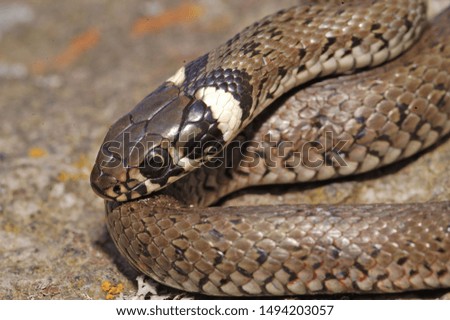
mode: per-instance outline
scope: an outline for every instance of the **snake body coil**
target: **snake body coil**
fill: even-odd
[[[136,268],[160,282],[184,290],[215,295],[282,295],[351,292],[393,292],[450,286],[450,202],[400,205],[387,204],[342,206],[278,206],[223,208],[199,208],[213,203],[223,195],[251,185],[315,181],[365,172],[410,156],[431,145],[450,131],[450,31],[446,31],[450,20],[450,9],[443,13],[426,30],[419,43],[399,58],[394,59],[413,44],[426,26],[424,1],[386,1],[324,2],[302,5],[281,11],[250,26],[218,48],[187,64],[112,126],[106,136],[91,175],[91,183],[96,193],[105,198],[109,231],[119,249]],[[339,78],[318,79],[341,74]]]

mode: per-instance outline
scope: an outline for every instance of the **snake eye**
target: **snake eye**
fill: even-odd
[[[158,178],[162,176],[167,170],[170,166],[169,155],[166,149],[160,148],[155,148],[148,153],[144,160],[143,165],[140,170],[143,175],[148,178]]]

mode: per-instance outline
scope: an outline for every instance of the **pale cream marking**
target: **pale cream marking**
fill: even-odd
[[[127,199],[127,198],[125,194],[120,195],[119,197],[115,198],[116,201],[121,202],[128,200]]]
[[[269,172],[264,176],[262,181],[263,181],[264,184],[273,184],[278,180],[279,176],[278,174],[273,172]]]
[[[327,180],[331,178],[335,175],[336,172],[333,166],[323,165],[319,170],[317,175],[317,179],[320,180]]]
[[[137,192],[132,190],[131,193],[131,199],[136,199],[142,196],[141,194]]]
[[[296,80],[296,76],[294,75],[294,71],[293,69],[290,73],[290,76],[286,77],[284,80],[283,84],[284,86],[289,88],[295,86]]]
[[[306,294],[306,288],[303,282],[299,280],[295,280],[293,281],[292,281],[287,284],[287,288],[292,292],[300,295],[302,294]]]
[[[231,119],[232,115],[231,112],[227,112],[225,111],[221,114],[220,119],[221,117],[222,121],[227,122],[229,123]]]
[[[361,165],[360,170],[360,172],[366,172],[371,170],[375,168],[379,165],[380,161],[380,159],[379,158],[369,154],[367,154],[366,157]]]
[[[357,170],[359,163],[357,162],[349,161],[345,161],[346,164],[340,167],[339,167],[338,171],[340,175],[348,175],[352,174]]]
[[[403,47],[401,44],[400,46],[394,47],[390,50],[390,58],[394,58],[396,57],[404,51]]]
[[[297,180],[300,182],[306,182],[312,180],[316,174],[317,171],[310,169],[309,169],[304,166],[299,166],[299,168],[295,170],[297,174]]]
[[[443,136],[450,132],[450,121],[447,121],[443,127],[441,134]]]
[[[398,159],[401,153],[401,149],[390,147],[386,154],[383,158],[382,164],[384,165],[393,163],[395,161]]]
[[[370,52],[362,55],[360,55],[355,57],[355,61],[356,61],[355,67],[358,68],[364,67],[370,65],[371,59],[372,61],[372,57],[370,53]]]
[[[322,70],[322,66],[320,62],[321,61],[317,61],[315,65],[311,66],[308,70],[310,74],[310,79],[316,77]]]
[[[113,188],[108,188],[107,190],[106,188],[105,194],[108,196],[112,198],[115,198],[118,194],[113,191]]]
[[[239,292],[239,288],[233,283],[231,282],[227,282],[226,284],[221,286],[221,290],[225,293],[231,295],[235,294],[233,293]]]
[[[378,41],[370,45],[370,52],[375,53],[379,51],[383,44],[383,42],[382,41]]]
[[[259,285],[258,285],[254,279],[251,279],[251,280],[242,286],[242,291],[243,289],[246,293],[254,295],[257,295],[262,293],[262,291]]]
[[[140,181],[145,181],[147,178],[143,176],[140,172],[138,168],[131,168],[129,171],[129,176],[132,180],[133,179]]]
[[[352,54],[355,59],[359,57],[360,56],[364,55],[368,53],[365,49],[362,48],[362,46],[357,46],[353,48],[352,49]]]
[[[391,48],[397,47],[400,43],[404,35],[405,34],[398,34],[393,38],[388,41],[388,42],[389,47],[393,47]]]
[[[146,187],[147,190],[147,194],[149,194],[154,191],[159,190],[161,187],[161,185],[156,183],[151,183],[151,181],[149,180],[145,180],[144,183]]]
[[[430,132],[431,128],[431,124],[429,123],[424,123],[416,133],[416,135],[422,138],[428,134]]]
[[[387,60],[389,56],[389,51],[386,49],[384,49],[380,51],[375,53],[373,56],[373,63],[378,65]]]
[[[221,131],[225,142],[227,142],[235,135],[237,130],[241,124],[242,112],[238,101],[234,98],[232,94],[221,89],[217,89],[213,87],[207,87],[202,90],[198,90],[195,94],[195,98],[202,100],[207,106],[211,108],[212,115],[218,122],[218,127]]]
[[[180,68],[174,75],[167,79],[167,81],[173,82],[175,85],[180,86],[184,81],[186,77],[185,76],[185,68],[184,66]]]
[[[422,145],[421,141],[413,140],[409,142],[404,151],[403,154],[404,157],[408,157],[416,153],[421,149]]]
[[[339,48],[341,49],[336,50],[334,54],[334,57],[338,60],[339,60],[343,57],[345,53],[345,49],[343,48]]]
[[[429,147],[437,141],[439,137],[439,134],[435,131],[433,130],[429,132],[423,144],[423,148]],[[446,131],[445,129],[442,133],[442,136],[446,134],[448,132],[444,132]]]
[[[336,72],[338,65],[336,59],[333,57],[332,56],[329,60],[325,61],[322,65],[323,70],[325,74],[331,74],[335,72]]]
[[[185,170],[185,172],[189,172],[196,168],[199,168],[200,166],[200,161],[195,160],[187,157],[183,157],[185,158],[181,158],[178,162],[177,165]]]
[[[344,72],[349,70],[353,68],[355,63],[355,60],[353,56],[349,54],[350,55],[347,55],[338,60],[339,66],[338,70],[340,71],[338,72]]]

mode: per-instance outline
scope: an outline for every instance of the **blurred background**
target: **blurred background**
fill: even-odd
[[[98,1],[0,0],[0,288],[0,299],[98,299],[136,296],[136,278],[138,274],[120,257],[106,231],[102,200],[95,196],[89,185],[89,175],[99,146],[109,126],[185,63],[214,48],[254,21],[281,8],[296,4],[295,0],[230,0],[166,1],[160,0]],[[364,178],[310,188],[294,187],[279,192],[251,195],[243,194],[230,200],[228,204],[301,202],[316,203],[423,201],[449,199],[450,177],[445,173],[450,153],[450,143],[444,143],[413,163],[394,170],[380,171]],[[449,4],[449,0],[435,0],[430,8],[433,14]],[[159,287],[158,292],[169,298],[180,292]]]

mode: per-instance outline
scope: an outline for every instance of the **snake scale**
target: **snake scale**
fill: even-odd
[[[234,207],[207,207],[230,192],[252,185],[303,183],[366,172],[410,156],[434,144],[450,130],[450,9],[428,24],[425,2],[412,0],[372,1],[325,1],[305,2],[293,8],[282,10],[253,24],[216,49],[185,65],[109,129],[98,155],[91,176],[91,184],[95,192],[105,199],[108,229],[119,250],[134,267],[161,283],[184,290],[212,295],[288,295],[353,292],[391,292],[450,287],[450,202],[329,206],[294,205]]]

